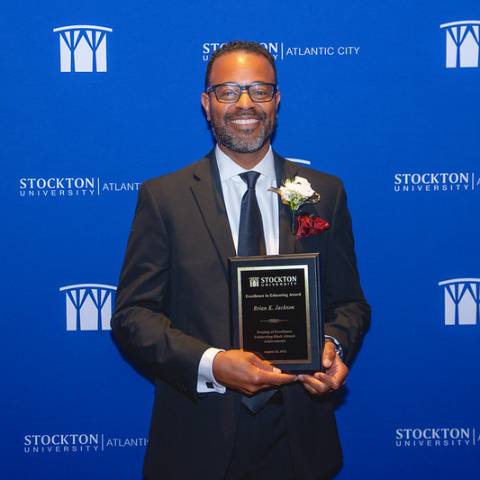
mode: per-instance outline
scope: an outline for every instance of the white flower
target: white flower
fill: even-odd
[[[310,182],[306,179],[302,177],[296,176],[293,180],[286,179],[284,185],[286,186],[280,189],[284,188],[288,191],[299,194],[306,199],[310,198],[315,192],[311,187]]]
[[[315,203],[319,201],[320,195],[312,189],[309,181],[305,178],[296,176],[294,179],[286,179],[281,187],[277,188],[271,188],[270,190],[280,195],[282,203],[289,206],[292,211],[294,212],[298,211],[301,206],[306,203]]]
[[[278,190],[282,200],[287,201],[287,202],[290,200],[293,193],[285,186],[281,186]]]

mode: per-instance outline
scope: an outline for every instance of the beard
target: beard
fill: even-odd
[[[265,112],[259,112],[253,109],[242,109],[233,114],[225,114],[222,119],[217,119],[212,116],[210,121],[214,135],[218,143],[237,153],[251,153],[256,152],[262,148],[272,135],[275,127],[275,120],[269,121]],[[231,126],[231,121],[235,119],[241,119],[242,117],[253,118],[257,119],[260,123],[257,134],[253,134],[254,129],[246,129],[239,131]]]

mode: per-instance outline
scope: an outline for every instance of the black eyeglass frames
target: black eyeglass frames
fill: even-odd
[[[244,90],[245,92],[246,90],[251,100],[256,103],[268,102],[272,100],[277,89],[277,85],[272,83],[257,82],[247,85],[241,85],[237,83],[229,82],[213,85],[207,88],[206,93],[214,92],[217,100],[222,103],[236,103],[240,98]]]

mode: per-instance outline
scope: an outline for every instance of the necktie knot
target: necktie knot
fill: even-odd
[[[242,179],[247,185],[248,189],[255,189],[255,186],[258,179],[260,175],[260,173],[255,171],[249,171],[243,173],[239,175]]]

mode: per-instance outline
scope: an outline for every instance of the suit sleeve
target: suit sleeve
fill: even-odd
[[[113,336],[122,353],[141,373],[150,378],[163,380],[192,398],[196,398],[196,389],[199,361],[209,345],[174,328],[168,314],[171,260],[169,235],[163,219],[154,199],[145,183],[140,190],[134,219],[130,235],[117,293],[116,309],[111,322]]]
[[[345,191],[340,180],[332,218],[324,267],[325,271],[326,286],[325,299],[326,303],[325,334],[335,337],[342,345],[344,352],[344,360],[347,364],[351,364],[355,355],[360,347],[362,339],[370,324],[370,308],[365,299],[360,283],[355,254],[351,218],[348,210]]]

